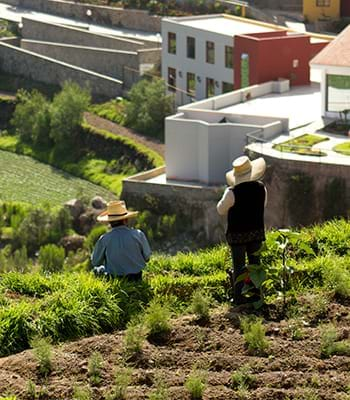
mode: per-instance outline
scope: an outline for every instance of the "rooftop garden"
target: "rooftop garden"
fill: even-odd
[[[310,134],[304,134],[294,138],[281,143],[276,144],[272,147],[276,150],[283,152],[293,153],[301,155],[321,156],[325,156],[327,154],[318,149],[313,149],[313,146],[329,139],[328,137],[318,135]]]

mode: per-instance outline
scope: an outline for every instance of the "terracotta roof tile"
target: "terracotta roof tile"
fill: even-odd
[[[345,66],[350,67],[350,24],[340,34],[319,53],[311,60],[310,64],[340,66]]]

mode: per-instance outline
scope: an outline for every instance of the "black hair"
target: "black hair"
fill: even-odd
[[[121,219],[123,220],[113,221],[111,221],[110,224],[112,228],[114,228],[120,226],[125,225],[125,219]]]

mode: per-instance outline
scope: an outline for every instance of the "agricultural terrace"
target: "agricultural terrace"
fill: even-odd
[[[50,165],[41,163],[28,156],[22,156],[9,152],[0,150],[0,168],[1,172],[0,179],[1,194],[0,195],[2,201],[17,201],[38,204],[46,202],[53,205],[60,205],[73,198],[82,197],[92,198],[97,195],[101,196],[108,200],[116,198],[111,192],[101,187],[52,167]]]
[[[249,315],[230,306],[226,270],[230,265],[229,251],[224,245],[194,253],[178,254],[174,256],[154,255],[148,265],[143,283],[132,284],[117,280],[109,281],[95,278],[89,271],[88,260],[71,254],[59,268],[52,272],[52,257],[43,257],[34,265],[21,266],[27,273],[20,273],[10,268],[0,276],[0,350],[3,357],[0,361],[0,394],[27,398],[30,387],[32,395],[45,392],[47,397],[58,399],[76,398],[95,399],[224,399],[348,399],[350,388],[349,366],[350,358],[349,324],[350,318],[350,222],[339,220],[303,229],[299,232],[273,231],[268,233],[266,247],[262,253],[263,269],[258,272],[252,268],[246,290],[249,295],[249,285],[259,288],[264,296],[265,305]],[[33,351],[16,354],[31,347]],[[32,339],[39,336],[41,341]]]

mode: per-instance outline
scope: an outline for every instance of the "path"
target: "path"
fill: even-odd
[[[156,140],[139,134],[132,130],[128,128],[123,127],[120,125],[103,118],[91,113],[87,112],[84,114],[86,121],[92,126],[98,129],[102,129],[110,132],[114,134],[123,136],[128,137],[133,140],[139,143],[148,147],[164,157],[165,151],[165,145]]]

